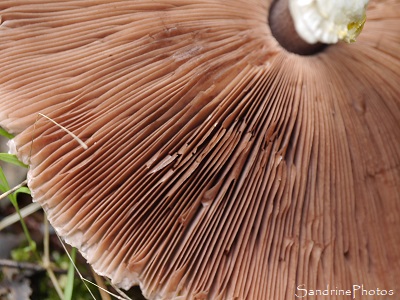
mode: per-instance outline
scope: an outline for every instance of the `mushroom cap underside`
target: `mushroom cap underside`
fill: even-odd
[[[148,299],[292,299],[299,284],[311,289],[324,289],[328,285],[349,290],[355,283],[370,288],[400,290],[400,84],[400,3],[396,1],[374,1],[369,6],[364,30],[355,44],[336,44],[313,56],[299,56],[282,49],[271,34],[268,23],[269,1],[230,0],[120,1],[85,0],[81,1],[1,1],[0,50],[0,126],[15,134],[11,147],[21,160],[29,164],[28,183],[34,199],[43,206],[52,225],[67,242],[77,247],[98,273],[110,277],[115,284],[125,288],[139,284]],[[49,117],[75,134],[88,146],[87,151],[68,133],[38,113]]]

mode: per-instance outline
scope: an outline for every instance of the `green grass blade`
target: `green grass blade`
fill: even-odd
[[[5,130],[2,128],[0,128],[0,135],[6,137],[8,139],[13,139],[14,137],[13,135],[9,133]]]
[[[8,192],[6,191],[10,190],[10,188],[7,180],[2,168],[1,167],[0,165],[0,181],[1,183],[0,188],[2,193]]]
[[[69,264],[67,276],[67,284],[65,288],[64,295],[64,300],[72,300],[73,291],[75,275],[75,266],[74,268],[76,253],[76,248],[72,248],[72,250],[70,256],[71,260],[72,260]]]
[[[1,160],[5,162],[13,164],[22,167],[27,168],[29,167],[20,161],[18,159],[15,155],[6,153],[0,153],[0,160]]]

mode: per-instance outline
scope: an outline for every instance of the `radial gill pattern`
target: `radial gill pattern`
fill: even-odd
[[[28,177],[34,200],[43,206],[51,223],[65,240],[78,248],[98,273],[111,278],[112,282],[124,288],[139,284],[148,299],[211,299],[274,300],[293,299],[301,286],[308,289],[323,289],[328,286],[350,290],[355,283],[369,288],[400,290],[400,6],[399,0],[375,1],[368,6],[366,26],[355,44],[338,43],[313,56],[301,56],[284,51],[271,34],[268,19],[270,0],[162,0],[4,1],[0,2],[0,126],[16,135],[10,148],[30,167]],[[84,150],[71,135],[40,114],[47,116],[77,135],[89,148]],[[329,299],[343,299],[334,295]]]

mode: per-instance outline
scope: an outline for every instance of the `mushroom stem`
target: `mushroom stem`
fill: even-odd
[[[310,0],[306,1],[300,0],[278,0],[271,6],[270,16],[269,20],[272,32],[280,44],[289,51],[304,55],[316,53],[322,49],[324,44],[334,44],[341,40],[349,43],[354,42],[363,28],[366,18],[366,10],[369,0]]]
[[[271,7],[269,17],[269,24],[273,35],[280,45],[288,51],[291,52],[302,55],[311,55],[319,52],[325,48],[327,44],[317,43],[311,44],[302,39],[298,34],[295,28],[294,22],[291,14],[289,8],[289,0],[275,0]]]

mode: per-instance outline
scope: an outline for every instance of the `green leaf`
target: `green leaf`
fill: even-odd
[[[75,262],[76,252],[76,248],[72,248],[71,255],[70,253],[71,259],[71,260],[69,264],[67,276],[67,284],[65,288],[64,295],[64,299],[67,300],[71,300],[72,298],[74,284],[75,270],[74,264]]]
[[[1,193],[5,193],[9,191],[10,189],[10,187],[6,177],[4,173],[2,168],[0,166],[0,180],[1,184],[0,185],[0,189]],[[8,197],[11,202],[14,206],[18,204],[16,202],[16,197],[14,193],[13,194],[9,194]]]
[[[21,247],[11,250],[11,258],[15,261],[34,261],[34,257],[32,256],[32,252],[26,247],[21,246]]]
[[[0,185],[0,189],[2,193],[4,193],[11,189],[10,188],[7,180],[2,168],[0,166],[0,181],[2,184]]]
[[[7,131],[0,127],[0,135],[6,137],[8,139],[13,139],[14,137],[13,135],[7,132]]]
[[[22,167],[27,168],[29,167],[20,161],[18,159],[15,155],[6,153],[0,153],[0,160],[1,160],[5,162],[13,164]]]
[[[22,187],[18,189],[13,193],[17,196],[17,194],[22,193],[26,194],[31,195],[31,192],[29,188],[27,187]]]

